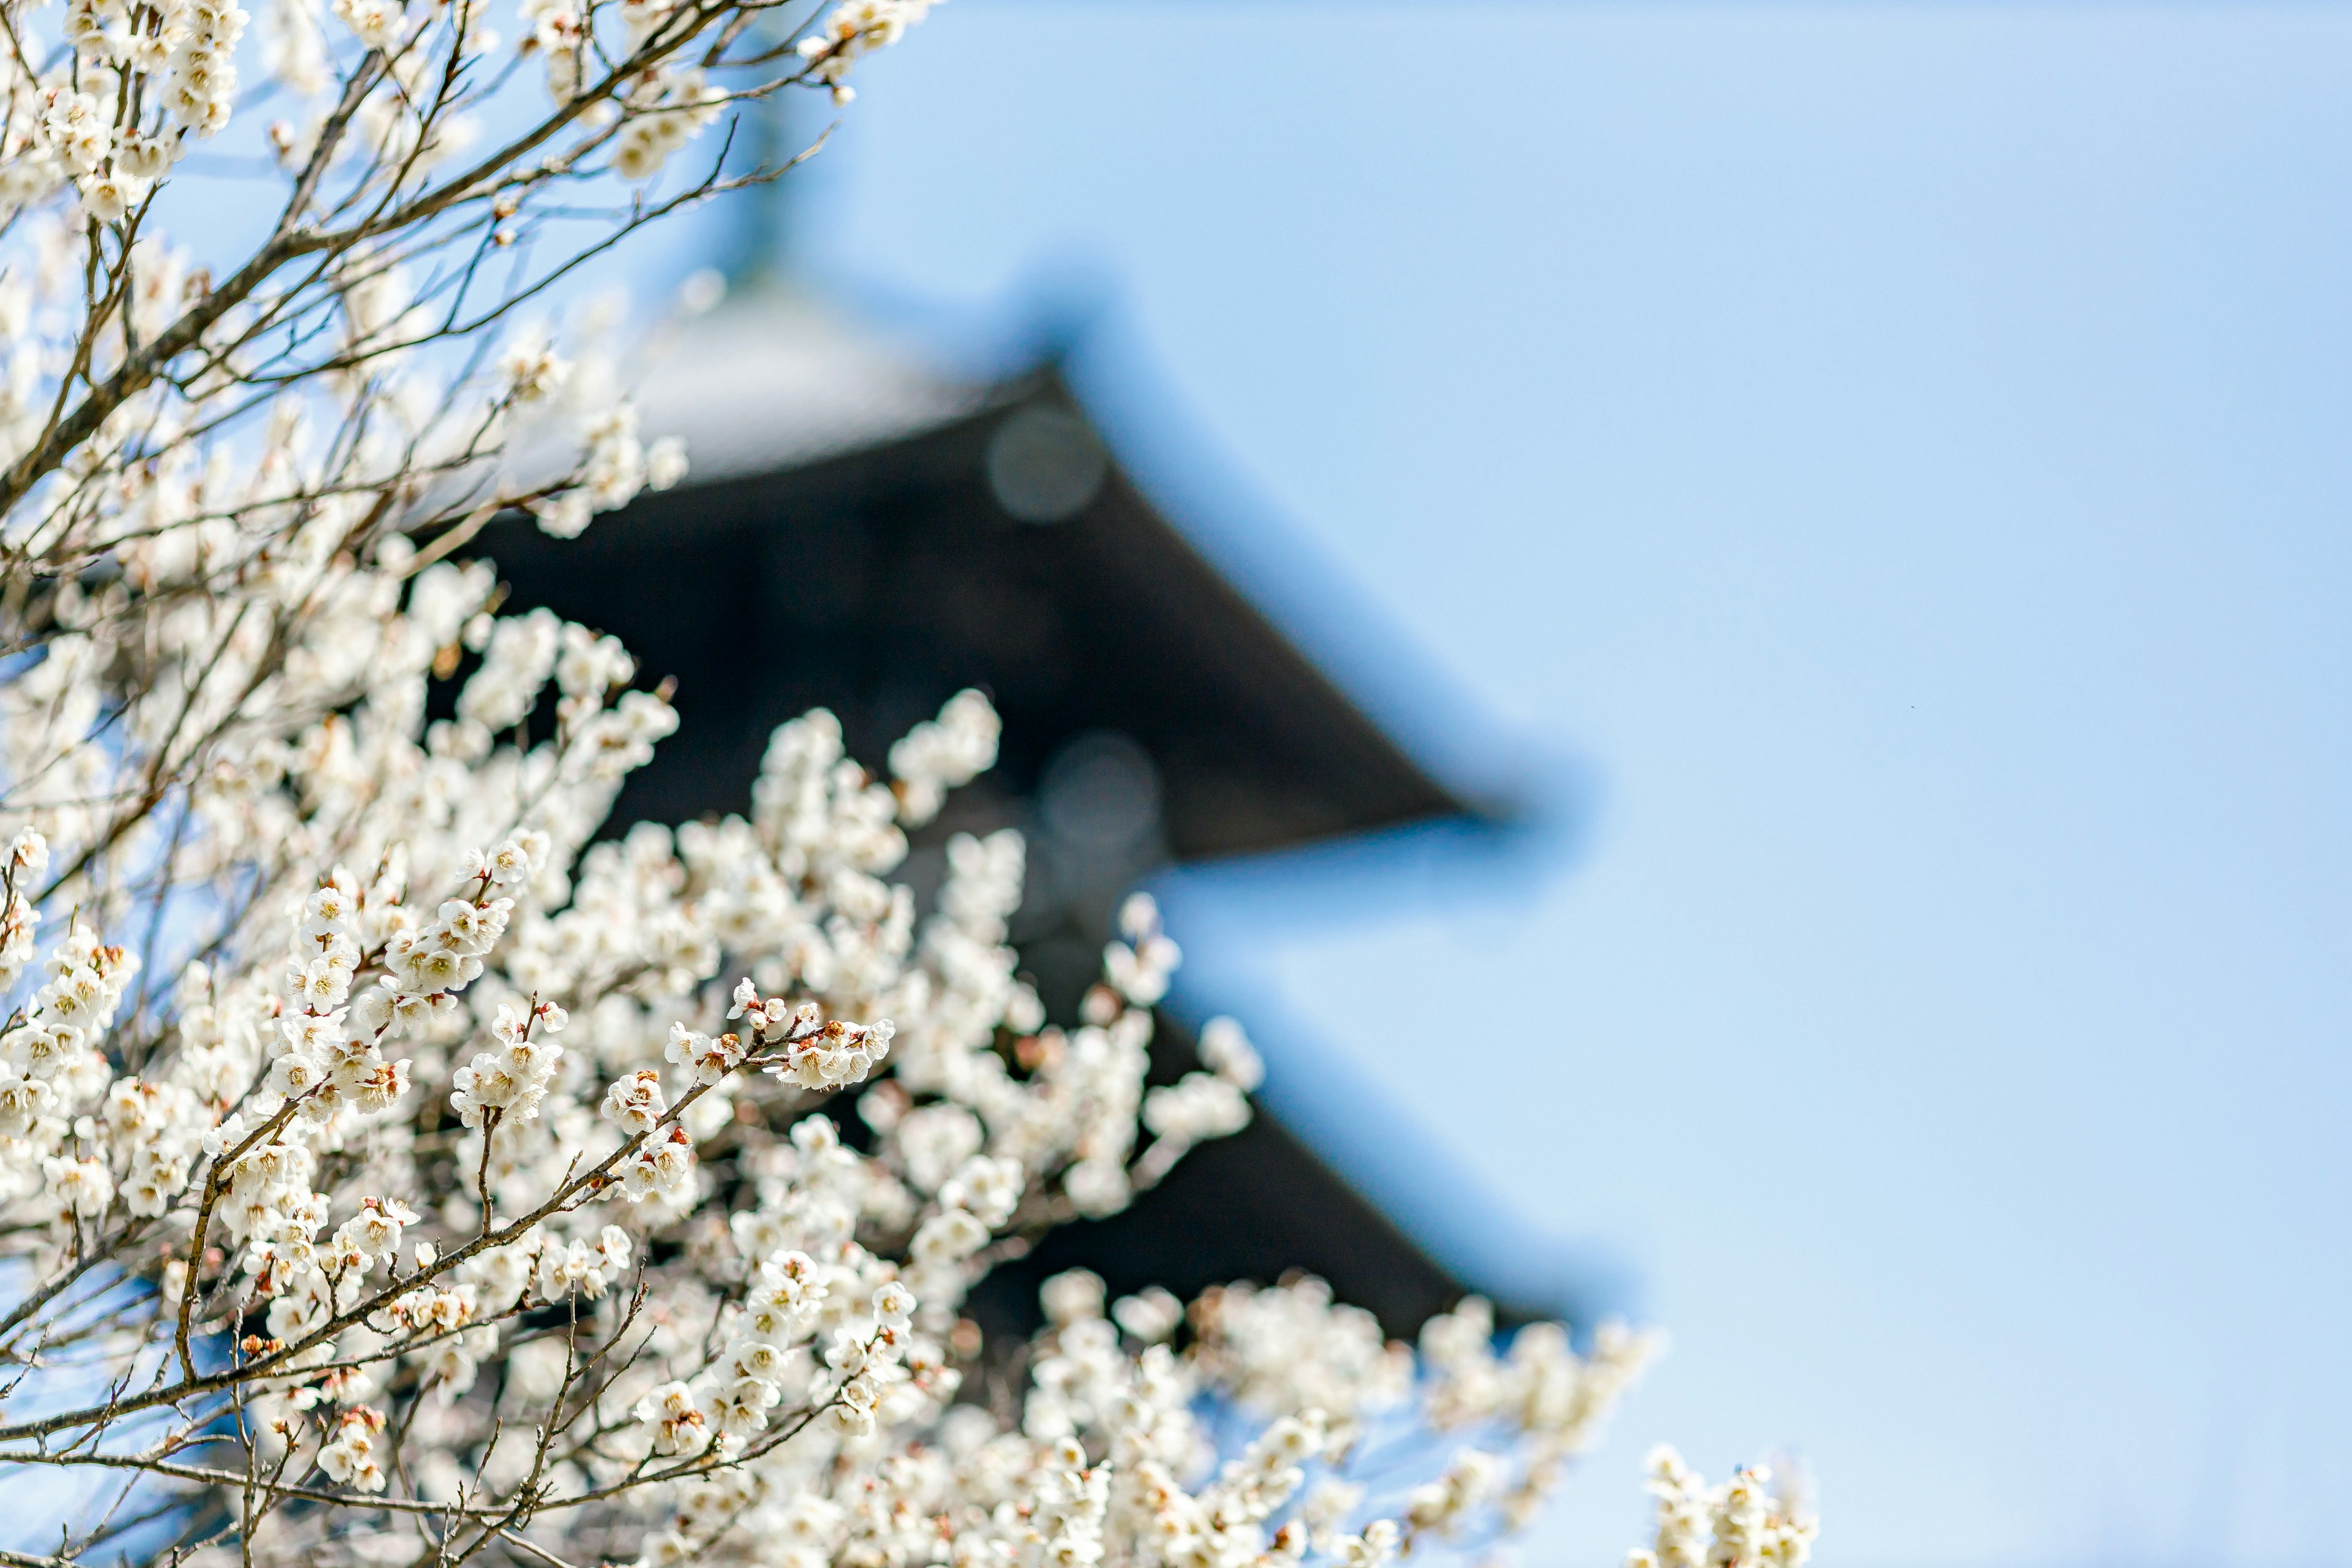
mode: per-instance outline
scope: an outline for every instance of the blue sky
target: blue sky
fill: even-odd
[[[1828,1565],[2352,1563],[2333,1502],[2352,1466],[2346,1290],[2352,1288],[2352,9],[2312,5],[1324,5],[955,0],[875,68],[805,206],[814,269],[881,309],[1004,321],[1074,298],[1090,302],[1087,370],[1142,466],[1210,507],[1234,552],[1289,563],[1274,595],[1411,729],[1459,737],[1472,710],[1589,813],[1576,849],[1486,889],[1402,871],[1371,910],[1306,872],[1210,882],[1183,901],[1210,987],[1312,1026],[1274,1065],[1276,1096],[1376,1097],[1441,1154],[1533,1237],[1621,1261],[1676,1346],[1527,1557],[1611,1565],[1641,1527],[1633,1465],[1662,1436],[1709,1470],[1793,1445],[1818,1474]]]

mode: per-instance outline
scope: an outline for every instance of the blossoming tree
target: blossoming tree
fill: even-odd
[[[1475,1300],[1428,1325],[1416,1357],[1311,1279],[1108,1301],[1091,1275],[1058,1276],[1033,1344],[989,1347],[959,1308],[977,1279],[1057,1222],[1118,1211],[1197,1143],[1244,1125],[1260,1066],[1238,1026],[1205,1030],[1199,1072],[1147,1090],[1145,1048],[1177,954],[1147,899],[1131,900],[1081,1018],[1049,1025],[1006,942],[1024,874],[1018,837],[955,837],[930,909],[888,879],[947,795],[993,763],[997,719],[964,693],[866,770],[822,711],[776,731],[744,816],[598,838],[622,782],[676,721],[614,640],[540,612],[501,617],[496,573],[466,547],[492,515],[528,511],[558,535],[684,472],[680,448],[643,443],[613,380],[522,314],[616,239],[682,205],[782,172],[728,163],[713,128],[776,92],[848,93],[849,67],[920,18],[927,0],[854,0],[815,18],[760,0],[524,0],[509,41],[467,0],[268,0],[255,47],[236,0],[0,0],[0,1486],[58,1514],[0,1553],[5,1563],[593,1563],[1221,1568],[1325,1558],[1356,1568],[1522,1522],[1593,1435],[1654,1342],[1603,1325],[1580,1354],[1558,1327],[1497,1337]],[[1661,1454],[1657,1564],[1797,1568],[1812,1527],[1750,1471],[1713,1490]],[[204,259],[166,240],[167,221],[225,239]]]

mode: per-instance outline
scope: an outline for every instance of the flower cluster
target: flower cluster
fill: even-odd
[[[949,701],[936,720],[919,723],[889,749],[888,763],[899,797],[899,817],[910,826],[921,826],[936,816],[949,792],[965,784],[994,763],[1002,727],[993,708],[976,692],[966,692]]]
[[[845,80],[852,65],[862,57],[898,41],[911,26],[924,19],[935,0],[841,0],[825,17],[820,27],[798,42],[799,54],[809,63],[814,79],[830,85],[835,104],[846,104],[855,95]]]
[[[1507,1453],[1466,1447],[1429,1483],[1378,1510],[1381,1422],[1416,1419],[1410,1371],[1336,1414],[1310,1404],[1266,1421],[1230,1451],[1220,1452],[1201,1415],[1206,1404],[1242,1397],[1204,1341],[1183,1352],[1167,1343],[1172,1315],[1158,1301],[1128,1297],[1105,1314],[1102,1282],[1083,1272],[1055,1277],[1044,1289],[1049,1326],[1031,1348],[1029,1386],[1015,1426],[1002,1426],[976,1404],[940,1405],[960,1381],[925,1334],[918,1298],[895,1282],[871,1288],[866,1273],[787,1252],[760,1264],[728,1348],[699,1379],[674,1378],[648,1390],[632,1409],[645,1450],[659,1459],[732,1452],[732,1462],[680,1489],[666,1524],[645,1541],[646,1568],[701,1560],[787,1565],[872,1561],[1228,1565],[1296,1563],[1315,1552],[1350,1568],[1372,1568],[1464,1525],[1514,1474]],[[1304,1286],[1289,1296],[1286,1346],[1344,1360],[1361,1335],[1360,1315],[1331,1307],[1328,1292]],[[806,1436],[782,1445],[772,1440],[781,1407],[824,1415]]]
[[[320,1447],[319,1468],[331,1479],[363,1493],[383,1490],[385,1477],[376,1446],[386,1421],[383,1414],[362,1405],[347,1408],[339,1417],[332,1439]]]
[[[533,1118],[551,1082],[562,1052],[552,1037],[569,1018],[562,1008],[552,1004],[535,1005],[525,1014],[502,1002],[491,1028],[494,1049],[476,1055],[470,1065],[453,1073],[451,1104],[466,1126],[479,1127],[488,1119]]]
[[[1360,1568],[1492,1521],[1522,1521],[1592,1436],[1652,1345],[1606,1327],[1581,1358],[1557,1331],[1528,1328],[1499,1355],[1480,1302],[1432,1322],[1417,1359],[1314,1279],[1213,1289],[1190,1309],[1158,1289],[1115,1301],[1083,1271],[1050,1280],[1018,1405],[1002,1420],[964,1395],[971,1375],[1003,1364],[961,1309],[993,1262],[1060,1218],[1118,1209],[1192,1142],[1241,1126],[1263,1067],[1236,1025],[1203,1029],[1201,1069],[1146,1092],[1147,1042],[1178,955],[1149,899],[1130,900],[1080,1025],[1049,1026],[1004,941],[1022,878],[1018,837],[952,836],[929,916],[887,879],[944,792],[992,761],[994,714],[964,692],[876,779],[845,756],[836,722],[819,712],[779,729],[746,816],[591,842],[634,751],[606,743],[632,665],[611,642],[540,615],[484,622],[479,579],[438,564],[391,596],[372,659],[304,668],[379,682],[273,743],[250,731],[186,784],[184,849],[248,896],[190,911],[192,962],[168,1002],[127,1007],[139,962],[94,934],[155,895],[84,869],[54,884],[78,909],[6,1046],[24,1113],[0,1153],[37,1270],[95,1251],[156,1278],[154,1333],[176,1347],[153,1405],[209,1420],[200,1349],[236,1336],[256,1460],[294,1484],[412,1497],[466,1520],[532,1489],[539,1551],[574,1536],[629,1542],[648,1565],[707,1560],[777,1565],[912,1552],[908,1561],[1244,1564],[1318,1552]],[[1461,1436],[1455,1459],[1383,1505],[1354,1468],[1381,1429],[1400,1422]],[[453,641],[478,655],[437,721],[414,693]],[[288,1513],[255,1553],[290,1560],[327,1521]],[[1201,1422],[1203,1399],[1241,1413],[1255,1433],[1225,1455]],[[54,820],[76,858],[105,819]],[[860,1147],[822,1107],[853,1094]],[[535,742],[531,717],[551,700],[557,722]]]
[[[1771,1471],[1763,1467],[1744,1468],[1713,1489],[1687,1466],[1674,1447],[1661,1445],[1648,1455],[1649,1489],[1655,1500],[1655,1532],[1652,1545],[1628,1553],[1625,1568],[1804,1568],[1819,1525],[1800,1489],[1775,1484]]]
[[[617,141],[613,156],[614,168],[623,178],[643,182],[658,174],[673,154],[719,118],[728,97],[696,70],[650,72],[631,90],[627,101],[635,113]]]
[[[30,893],[46,875],[49,862],[47,840],[37,829],[28,826],[20,829],[0,872],[0,986],[12,987],[36,955],[40,912]]]
[[[1489,1304],[1475,1296],[1423,1324],[1420,1342],[1431,1423],[1443,1429],[1456,1430],[1499,1423],[1516,1433],[1526,1461],[1523,1478],[1500,1501],[1504,1516],[1517,1525],[1530,1520],[1569,1462],[1586,1454],[1597,1440],[1610,1412],[1664,1347],[1664,1335],[1607,1321],[1597,1326],[1588,1353],[1579,1356],[1559,1324],[1529,1324],[1512,1337],[1507,1354],[1496,1354],[1495,1324]]]
[[[61,28],[71,57],[36,79],[24,75],[23,52],[16,52],[5,75],[13,99],[18,89],[34,98],[38,111],[21,143],[14,136],[8,191],[13,205],[27,205],[64,186],[74,190],[80,212],[95,223],[118,223],[142,205],[184,150],[184,135],[212,136],[228,121],[239,82],[234,56],[250,18],[230,0],[166,0],[135,5],[127,0],[68,0]],[[154,109],[142,121],[141,100],[150,92]]]
[[[19,1192],[46,1190],[48,1200],[75,1216],[94,1217],[104,1213],[116,1194],[110,1165],[84,1148],[86,1140],[68,1120],[76,1110],[108,1094],[114,1078],[100,1045],[120,1007],[125,987],[139,967],[138,958],[117,946],[102,945],[90,928],[77,920],[49,958],[47,979],[18,1011],[15,1024],[0,1036],[0,1180]]]

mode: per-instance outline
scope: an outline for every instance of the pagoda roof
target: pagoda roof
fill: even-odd
[[[1004,719],[1000,761],[919,837],[908,873],[921,892],[945,833],[1018,825],[1031,837],[1030,891],[1013,932],[1027,971],[1059,1016],[1095,970],[1109,908],[1135,882],[1173,865],[1337,843],[1418,824],[1504,825],[1515,809],[1430,767],[1310,657],[1236,572],[1170,516],[1119,458],[1055,356],[1001,374],[958,378],[795,294],[730,303],[681,327],[638,394],[644,434],[686,437],[693,465],[688,482],[600,519],[577,541],[551,541],[520,518],[494,522],[481,542],[514,597],[623,637],[646,679],[673,679],[681,728],[625,785],[614,825],[741,811],[775,725],[819,705],[840,717],[852,754],[870,763],[958,689],[985,689]],[[1194,1152],[1160,1188],[1118,1217],[1076,1226],[992,1279],[972,1310],[1008,1323],[1032,1313],[1040,1271],[1086,1261],[1123,1290],[1155,1280],[1188,1293],[1211,1283],[1304,1267],[1404,1334],[1467,1289],[1486,1289],[1510,1318],[1566,1310],[1577,1280],[1481,1266],[1449,1237],[1415,1239],[1429,1215],[1388,1215],[1333,1170],[1362,1161],[1262,1113],[1244,1132]],[[1137,802],[1105,795],[1060,809],[1069,757],[1109,755],[1111,785],[1151,797],[1134,842],[1084,842]],[[1171,1017],[1154,1051],[1153,1082],[1192,1066],[1188,1034]]]
[[[687,483],[601,519],[578,541],[549,541],[520,521],[493,525],[488,552],[533,600],[625,637],[648,675],[675,677],[683,731],[652,767],[632,780],[624,813],[675,819],[745,805],[761,752],[774,724],[820,703],[840,714],[856,754],[878,759],[890,740],[963,685],[986,689],[1004,717],[1004,751],[993,787],[1026,794],[1058,747],[1076,733],[1116,731],[1142,746],[1158,769],[1168,849],[1177,861],[1276,850],[1439,819],[1505,821],[1512,805],[1440,776],[1370,715],[1144,491],[1106,443],[1055,360],[987,380],[952,377],[796,295],[722,307],[687,324],[640,387],[644,433],[684,437],[693,464]]]

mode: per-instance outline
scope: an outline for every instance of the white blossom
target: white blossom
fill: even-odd
[[[1820,1528],[1800,1488],[1775,1485],[1771,1470],[1757,1466],[1737,1471],[1727,1481],[1710,1488],[1670,1446],[1659,1445],[1647,1457],[1648,1489],[1655,1500],[1655,1531],[1651,1545],[1628,1553],[1628,1568],[1803,1568]]]
[[[337,1423],[331,1440],[319,1448],[318,1467],[334,1480],[362,1493],[383,1492],[387,1479],[377,1448],[385,1423],[383,1414],[364,1405],[346,1410]]]

